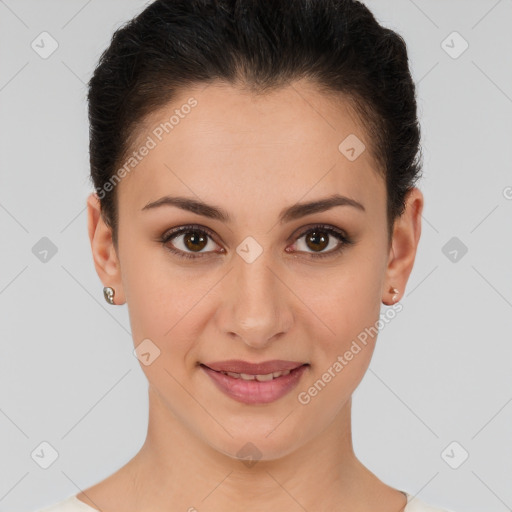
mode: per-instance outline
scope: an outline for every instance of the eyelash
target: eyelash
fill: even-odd
[[[207,228],[196,225],[186,225],[174,229],[165,233],[159,241],[167,250],[181,258],[190,259],[202,258],[204,253],[199,253],[195,254],[186,252],[167,245],[171,240],[180,235],[192,232],[207,235],[213,239],[215,235]],[[335,249],[324,253],[307,253],[311,258],[316,259],[334,256],[338,254],[348,246],[354,243],[352,239],[347,236],[344,232],[331,226],[321,224],[317,224],[310,227],[299,235],[295,240],[298,240],[304,236],[317,229],[327,233],[333,236],[341,242],[339,246]]]

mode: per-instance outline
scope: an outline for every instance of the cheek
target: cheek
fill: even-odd
[[[337,269],[323,275],[317,283],[316,292],[312,286],[303,290],[303,295],[322,321],[335,332],[330,334],[334,344],[338,343],[348,337],[357,335],[359,331],[376,322],[380,313],[382,284],[384,277],[384,270],[383,259],[371,254],[358,251],[342,262]]]
[[[132,335],[142,370],[153,387],[159,391],[162,397],[172,397],[175,407],[181,407],[185,409],[190,406],[190,398],[179,383],[187,380],[194,359],[187,356],[194,349],[194,340],[198,339],[201,328],[194,313],[200,310],[200,299],[207,291],[207,287],[203,292],[200,281],[196,286],[191,286],[190,277],[169,265],[154,264],[143,266],[143,252],[137,253],[138,262],[127,269],[126,275],[129,282],[129,292],[127,299]]]
[[[191,274],[171,262],[164,249],[156,246],[142,243],[138,244],[128,244],[123,248],[125,257],[122,263],[123,284],[128,307],[133,339],[136,345],[146,338],[153,340],[159,347],[163,347],[164,340],[174,339],[173,349],[180,350],[180,338],[175,334],[182,328],[183,320],[199,300],[207,291],[201,280],[195,280],[195,284],[191,286]],[[165,347],[166,352],[170,347]]]
[[[313,362],[311,377],[302,389],[299,398],[301,404],[314,404],[316,421],[327,423],[332,421],[349,399],[365,375],[373,354],[378,333],[378,323],[380,310],[379,289],[372,283],[368,282],[366,288],[359,279],[354,279],[354,286],[336,292],[325,298],[321,315],[322,320],[331,329],[316,329],[310,326],[311,330],[308,338],[315,341],[312,345],[311,358]],[[349,284],[351,280],[347,279],[343,284]],[[319,337],[318,332],[324,333]]]
[[[377,337],[381,306],[381,293],[386,261],[382,247],[377,247],[373,244],[367,243],[365,247],[360,246],[335,269],[320,282],[315,295],[310,294],[313,287],[309,287],[309,296],[303,288],[303,297],[308,297],[307,303],[316,314],[317,319],[310,315],[312,319],[307,326],[309,339],[316,340],[312,347],[312,359],[318,363],[314,374],[318,378],[328,371],[336,375],[329,387],[338,389],[337,401],[344,392],[353,390],[362,378],[370,362]],[[327,374],[324,379],[330,379]],[[343,358],[340,363],[338,357]]]

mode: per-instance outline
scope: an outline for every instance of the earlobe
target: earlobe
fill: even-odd
[[[91,193],[87,200],[88,230],[94,264],[97,273],[104,287],[112,287],[115,291],[115,304],[121,304],[125,302],[124,293],[121,278],[121,274],[119,260],[113,242],[111,229],[105,222],[101,214],[101,208],[99,198],[95,193]]]
[[[392,241],[384,283],[384,288],[382,298],[382,302],[387,305],[391,305],[398,300],[405,290],[408,279],[413,267],[421,233],[421,216],[423,209],[424,201],[423,194],[418,188],[414,187],[408,192],[405,202],[405,211],[400,217],[396,219],[393,229]],[[395,289],[399,290],[398,295],[393,290]]]

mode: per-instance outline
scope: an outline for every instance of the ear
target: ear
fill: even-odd
[[[115,292],[114,299],[114,304],[123,304],[125,301],[124,291],[122,285],[120,263],[112,239],[112,229],[106,225],[101,214],[100,202],[96,193],[91,193],[88,197],[87,201],[88,229],[94,263],[98,275],[104,286],[109,286],[113,288]]]
[[[382,302],[387,305],[393,305],[395,302],[392,298],[394,294],[390,289],[395,288],[398,290],[396,301],[400,300],[404,293],[409,276],[412,270],[421,233],[421,216],[423,209],[424,201],[423,194],[418,188],[414,187],[407,193],[405,204],[405,210],[401,216],[395,220],[390,251],[384,284],[385,288],[382,291]]]

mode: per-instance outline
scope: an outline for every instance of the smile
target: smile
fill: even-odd
[[[257,380],[260,382],[268,381],[289,374],[291,370],[287,370],[285,371],[279,371],[267,374],[257,375],[252,375],[243,373],[227,372],[223,371],[219,372],[234,378],[237,379],[241,379],[249,381],[252,380]]]
[[[264,404],[273,402],[286,395],[296,387],[309,365],[305,364],[294,369],[274,372],[266,374],[259,374],[253,375],[249,374],[214,370],[204,365],[199,366],[208,375],[218,389],[231,398],[239,402],[247,404]]]

